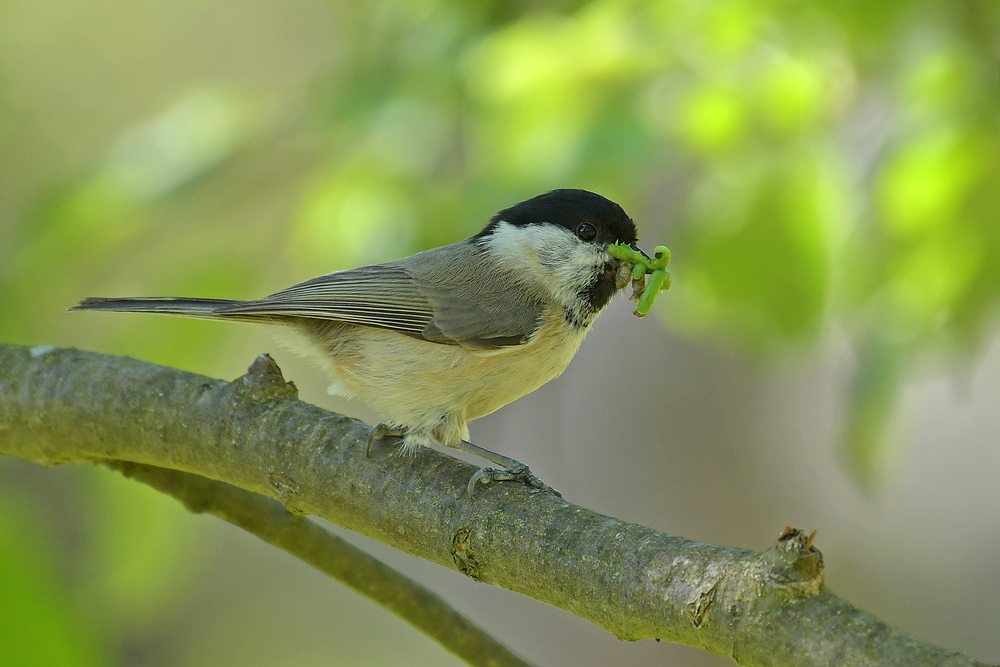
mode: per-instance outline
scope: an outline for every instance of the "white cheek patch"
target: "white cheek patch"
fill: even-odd
[[[548,224],[531,224],[517,227],[501,220],[485,243],[495,259],[502,264],[504,270],[532,287],[540,286],[564,307],[576,310],[579,305],[579,294],[588,287],[610,259],[610,255],[602,247],[581,241],[566,228]]]

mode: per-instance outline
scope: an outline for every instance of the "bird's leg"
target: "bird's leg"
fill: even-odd
[[[379,423],[371,428],[366,440],[365,453],[366,457],[369,456],[370,450],[373,442],[381,439],[392,437],[404,437],[407,433],[408,428],[402,427],[398,427],[383,423]]]
[[[465,440],[461,440],[455,447],[461,451],[481,457],[504,469],[484,467],[473,474],[468,483],[467,489],[468,497],[472,500],[475,484],[480,483],[487,484],[494,481],[517,481],[531,488],[552,493],[558,497],[562,497],[561,493],[543,482],[531,472],[528,466],[514,459],[478,446]]]

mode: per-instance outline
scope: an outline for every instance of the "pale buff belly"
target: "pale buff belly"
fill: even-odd
[[[522,345],[494,350],[480,350],[429,342],[387,330],[368,327],[361,331],[351,325],[334,325],[322,334],[323,355],[315,344],[308,356],[319,357],[334,381],[330,392],[357,397],[378,413],[383,422],[410,428],[412,444],[426,444],[432,438],[448,445],[468,438],[467,421],[489,414],[556,377],[566,368],[586,334],[587,329],[579,329],[562,336],[548,334],[560,328],[547,323],[531,341]]]

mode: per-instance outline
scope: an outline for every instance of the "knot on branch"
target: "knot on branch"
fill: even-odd
[[[250,366],[246,374],[234,381],[233,385],[238,392],[251,401],[265,401],[285,397],[297,398],[297,389],[293,382],[286,382],[279,367],[269,354],[265,353],[258,356]]]
[[[472,539],[472,529],[468,527],[463,527],[458,529],[453,537],[451,554],[456,567],[464,574],[475,581],[480,581],[480,564],[478,556],[474,550],[471,543]]]
[[[711,608],[715,601],[717,590],[717,582],[713,582],[709,587],[700,589],[695,592],[695,597],[687,602],[685,607],[694,628],[698,629],[702,627],[707,619]]]
[[[277,470],[273,470],[268,473],[267,477],[270,484],[278,493],[286,509],[295,514],[303,514],[302,510],[289,504],[299,493],[299,485],[289,476]]]
[[[770,580],[779,588],[798,595],[811,597],[819,593],[824,581],[824,567],[822,553],[813,545],[815,531],[807,534],[802,530],[786,526],[777,539],[773,548],[762,554],[767,567]]]

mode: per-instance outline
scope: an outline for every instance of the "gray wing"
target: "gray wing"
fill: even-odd
[[[395,329],[411,335],[419,335],[433,319],[433,311],[427,300],[420,295],[412,279],[401,269],[387,265],[375,265],[351,270],[339,271],[312,279],[258,300],[235,303],[218,314],[228,316],[250,315],[255,316],[298,317],[310,319],[331,320]]]
[[[500,274],[475,241],[467,241],[434,249],[392,263],[403,268],[413,278],[418,290],[427,298],[435,315],[423,333],[425,339],[443,342],[453,341],[467,346],[495,348],[521,344],[527,341],[540,327],[544,303],[528,285],[514,283],[513,276]]]
[[[240,302],[219,311],[220,315],[277,316],[340,321],[390,329],[434,342],[485,348],[497,348],[520,344],[528,340],[540,324],[542,302],[525,295],[518,297],[511,292],[512,285],[490,270],[481,250],[473,243],[463,242],[427,251],[395,262],[336,272],[315,278],[256,301]]]

